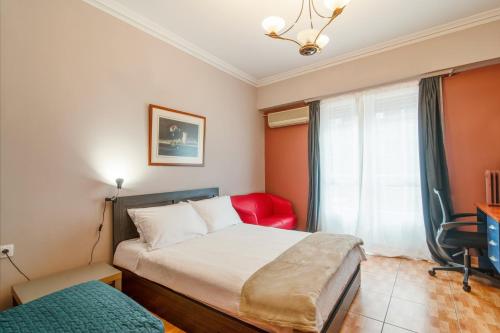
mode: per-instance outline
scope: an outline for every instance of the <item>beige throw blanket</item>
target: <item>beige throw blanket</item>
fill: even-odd
[[[290,248],[273,261],[263,267],[252,275],[245,283],[242,289],[240,304],[240,311],[244,316],[277,326],[288,327],[302,331],[314,332],[318,331],[316,313],[316,306],[319,295],[329,280],[339,267],[350,250],[357,246],[362,244],[362,240],[353,236],[318,232],[310,235]]]

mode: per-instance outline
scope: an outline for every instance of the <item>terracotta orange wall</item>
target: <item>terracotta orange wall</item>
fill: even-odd
[[[265,174],[266,192],[278,195],[288,199],[293,203],[294,209],[298,217],[298,229],[304,230],[307,218],[308,180],[307,140],[308,126],[307,124],[272,129],[268,127],[266,122],[265,127]]]
[[[456,212],[474,211],[474,203],[485,201],[484,170],[489,169],[500,169],[500,64],[459,73],[443,80],[443,95],[445,127],[445,139],[453,202]]]

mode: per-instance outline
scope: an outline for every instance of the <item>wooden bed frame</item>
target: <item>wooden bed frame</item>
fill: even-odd
[[[123,273],[122,291],[145,307],[173,324],[189,333],[206,332],[210,333],[223,332],[237,332],[245,333],[266,331],[252,325],[166,287],[139,276],[122,268],[118,267]],[[188,200],[199,200],[219,196],[219,188],[202,189],[183,191],[120,197],[113,204],[113,254],[120,242],[126,240],[139,237],[137,231],[127,212],[128,208],[141,208],[172,204]],[[333,308],[320,333],[330,333],[339,332],[346,314],[360,285],[361,274],[359,265],[350,278],[348,285]]]

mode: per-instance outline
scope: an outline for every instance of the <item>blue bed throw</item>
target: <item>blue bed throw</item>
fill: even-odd
[[[129,297],[112,287],[99,281],[90,281],[51,294],[25,304],[0,312],[0,332],[4,333],[17,332],[15,333],[34,332],[40,333],[77,332],[148,332],[161,333],[165,331],[162,322]]]

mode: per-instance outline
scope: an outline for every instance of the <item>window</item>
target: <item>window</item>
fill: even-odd
[[[321,196],[320,228],[325,231],[354,234],[364,239],[366,250],[371,253],[392,256],[405,256],[417,258],[428,258],[422,211],[419,170],[417,114],[418,106],[418,82],[411,82],[342,96],[322,101],[320,118]]]

